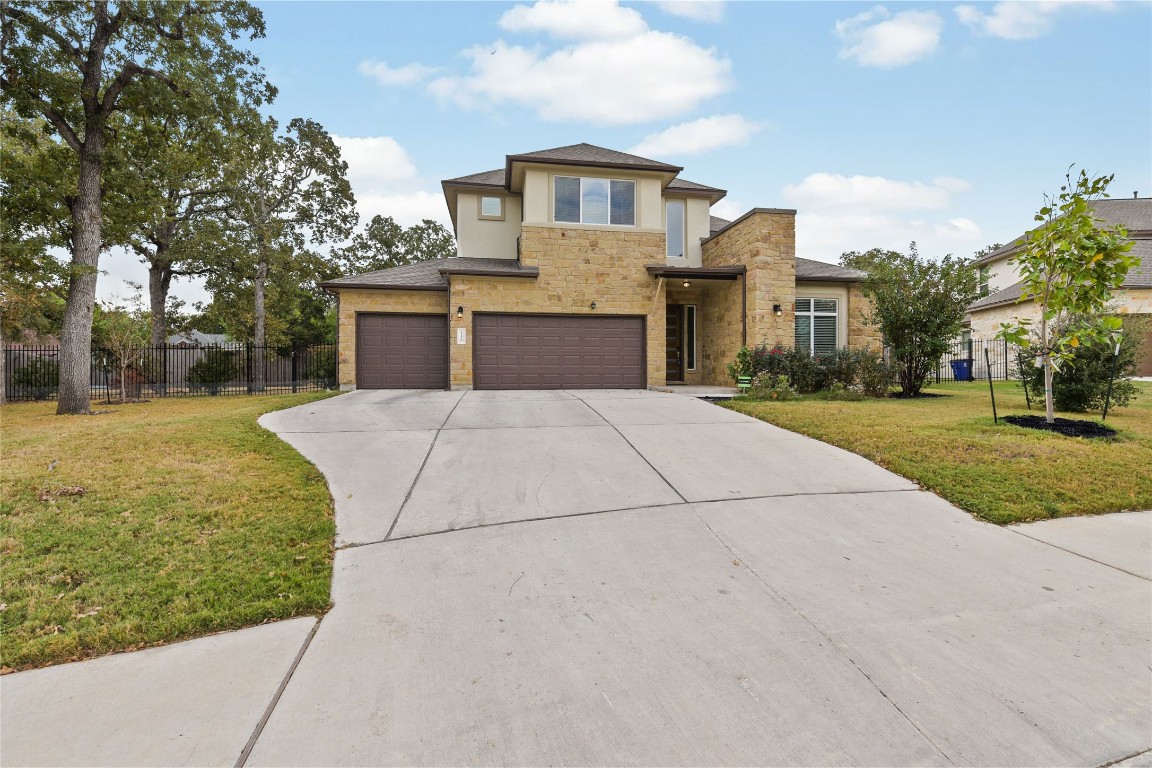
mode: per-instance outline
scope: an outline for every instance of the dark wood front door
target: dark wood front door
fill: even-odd
[[[684,378],[683,357],[683,346],[684,309],[683,305],[668,305],[666,313],[666,380],[670,382],[682,382]]]

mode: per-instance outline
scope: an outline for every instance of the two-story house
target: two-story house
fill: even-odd
[[[469,388],[484,389],[639,388],[677,384],[731,385],[725,369],[743,344],[802,345],[814,351],[876,343],[876,333],[860,320],[864,302],[858,287],[862,272],[795,257],[795,210],[757,208],[730,222],[710,215],[710,207],[726,196],[724,190],[680,178],[681,167],[585,144],[507,156],[503,168],[446,180],[442,184],[458,244],[458,256],[341,278],[323,283],[339,300],[339,380],[342,388]]]
[[[1025,243],[1025,234],[973,262],[980,270],[982,297],[968,307],[968,323],[972,337],[992,339],[1002,323],[1018,318],[1039,319],[1039,306],[1032,300],[1022,301],[1023,286],[1015,258]],[[1116,310],[1125,315],[1152,318],[1152,198],[1133,197],[1098,200],[1092,204],[1093,216],[1105,226],[1124,226],[1132,243],[1131,253],[1140,259],[1139,265],[1130,270],[1121,288],[1114,295]],[[1143,361],[1137,373],[1143,376],[1152,376],[1152,333],[1141,329],[1143,335]]]

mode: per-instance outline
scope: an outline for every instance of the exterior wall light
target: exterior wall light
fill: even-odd
[[[782,316],[783,312],[782,305],[778,303],[773,305],[773,310],[774,314],[778,317]]]
[[[456,315],[457,319],[462,319],[463,317],[464,311],[462,306],[458,306],[456,311]]]
[[[590,309],[594,310],[597,308],[597,304],[594,300],[590,305]]]
[[[688,288],[692,285],[691,284],[690,280],[685,279],[683,282],[683,286],[684,288]]]

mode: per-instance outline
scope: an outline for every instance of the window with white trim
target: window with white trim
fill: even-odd
[[[831,298],[797,298],[795,305],[795,345],[797,349],[806,349],[813,355],[834,350],[838,347],[838,300]]]
[[[667,247],[666,254],[668,258],[681,258],[685,256],[686,227],[685,204],[683,200],[667,200],[666,205],[666,224],[667,234],[666,239]]]
[[[636,185],[634,181],[615,180],[602,178],[555,176],[554,181],[554,221],[560,223],[574,223],[631,226],[635,226],[635,211]]]

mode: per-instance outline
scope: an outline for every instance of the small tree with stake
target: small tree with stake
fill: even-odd
[[[1131,247],[1123,226],[1101,227],[1093,214],[1093,203],[1105,197],[1113,175],[1091,178],[1083,169],[1074,180],[1070,169],[1058,195],[1045,197],[1045,203],[1033,219],[1041,224],[1025,236],[1024,246],[1015,258],[1023,286],[1021,301],[1034,300],[1039,310],[1039,320],[1033,338],[1037,367],[1043,367],[1047,424],[1054,423],[1053,373],[1072,358],[1077,347],[1088,342],[1113,344],[1122,329],[1122,319],[1103,313],[1114,291],[1121,286],[1128,272],[1139,260],[1128,253]],[[1035,321],[1024,318],[1001,324],[997,337],[1022,346],[1027,345]]]

